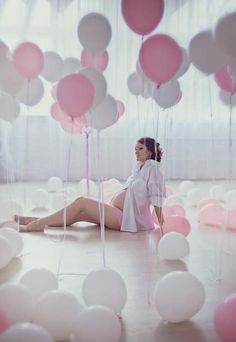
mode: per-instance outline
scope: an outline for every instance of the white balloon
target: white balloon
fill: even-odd
[[[221,101],[229,108],[231,107],[229,106],[235,107],[236,105],[236,94],[229,93],[222,90],[220,90],[219,95]]]
[[[184,321],[189,319],[193,316],[199,312],[203,305],[205,300],[205,291],[203,286],[199,279],[190,273],[188,272],[176,271],[167,274],[157,282],[155,289],[154,296],[155,306],[157,310],[163,319],[175,323]]]
[[[36,300],[44,294],[49,291],[58,289],[58,281],[56,276],[50,270],[43,268],[33,268],[27,272],[21,277],[20,282],[29,289],[32,294],[34,300]]]
[[[173,106],[177,104],[180,100],[182,95],[181,96],[181,91],[179,82],[177,80],[173,80],[173,81],[168,82],[158,87],[156,86],[153,92],[153,98],[159,106],[165,109]]]
[[[19,323],[21,324],[16,324],[12,326],[3,333],[0,338],[1,342],[49,342],[53,342],[53,340],[49,333],[41,327],[35,324],[31,323]]]
[[[180,196],[176,195],[170,195],[166,198],[165,203],[165,205],[168,206],[174,205],[175,204],[179,204],[183,206],[184,203],[182,198]]]
[[[74,332],[74,338],[75,342],[116,342],[120,341],[121,333],[121,326],[118,318],[113,311],[106,307],[99,305],[93,305],[85,308],[80,312],[76,321]]]
[[[92,110],[90,112],[86,113],[86,117],[91,127],[96,129],[99,130],[106,128],[116,123],[118,119],[117,110],[117,103],[116,101],[111,95],[107,94],[102,102],[96,107]]]
[[[81,63],[79,59],[73,57],[69,57],[69,58],[64,59],[64,68],[62,77],[64,77],[70,74],[78,72],[81,68],[82,68]]]
[[[40,102],[44,94],[44,86],[40,78],[36,78],[32,80],[26,85],[21,89],[19,93],[17,93],[16,98],[22,103],[28,106],[33,106]]]
[[[72,332],[75,322],[75,320],[82,307],[81,306],[74,295],[66,291],[60,290],[53,290],[45,294],[36,302],[35,307],[33,319],[36,324],[38,324],[48,331],[55,340],[62,340],[68,338]]]
[[[194,188],[190,189],[187,193],[187,200],[189,204],[189,205],[194,206],[196,206],[199,200],[201,200],[203,198],[203,194],[200,188]]]
[[[155,87],[155,83],[146,76],[141,67],[140,64],[139,60],[137,60],[136,65],[136,70],[139,77],[139,80],[140,94],[142,97],[147,99],[148,98],[152,97],[154,88]],[[137,95],[139,95],[138,93]]]
[[[27,82],[17,71],[14,65],[14,63],[9,59],[7,59],[0,63],[0,88],[8,93],[12,95],[14,95],[20,91],[26,84]]]
[[[111,31],[111,26],[107,18],[103,15],[99,13],[89,13],[82,18],[79,23],[78,28],[78,37],[83,47],[88,50],[93,54],[97,54],[105,50],[108,45],[110,41],[112,32]]]
[[[189,45],[189,57],[193,65],[198,69],[204,73],[209,74],[213,73],[220,69],[224,65],[226,61],[226,57],[224,53],[223,53],[214,39],[211,30],[202,31],[193,37]]]
[[[5,61],[9,55],[10,53],[8,46],[2,41],[0,41],[0,61],[1,63]]]
[[[216,24],[214,32],[214,37],[220,49],[227,55],[231,56],[236,57],[236,44],[235,40],[236,22],[236,12],[232,12],[220,18]]]
[[[23,210],[21,205],[18,202],[14,201],[0,201],[0,214],[1,218],[5,218],[5,219],[10,221],[14,219],[14,215],[21,215]]]
[[[0,118],[6,121],[11,122],[12,122],[19,116],[20,112],[20,106],[18,102],[10,95],[6,93],[0,93],[0,109],[1,107],[0,114]]]
[[[189,254],[189,244],[187,239],[186,239],[184,235],[177,232],[170,232],[166,234],[160,239],[158,246],[158,254],[161,259],[172,260],[177,260],[183,258]]]
[[[144,97],[144,98],[148,98],[152,96],[153,91],[154,83],[145,76],[143,72],[142,75],[141,75],[135,72],[130,75],[127,81],[127,85],[129,90],[132,94],[137,96],[140,95]]]
[[[91,271],[86,277],[83,283],[82,288],[82,295],[86,304],[89,305],[93,305],[97,304],[106,306],[112,310],[116,313],[121,312],[126,302],[127,298],[127,291],[125,283],[119,273],[111,269],[107,268],[101,268],[96,270]]]
[[[187,72],[189,68],[191,63],[189,59],[188,54],[186,50],[187,49],[181,48],[182,52],[182,62],[180,66],[180,67],[177,72],[174,76],[173,79],[175,79],[175,80],[181,77]]]
[[[46,208],[48,204],[49,200],[48,194],[46,190],[42,189],[36,189],[36,190],[32,192],[30,197],[31,201],[31,202],[35,208]]]
[[[219,200],[223,200],[224,196],[224,195],[226,191],[225,187],[221,185],[215,185],[210,188],[209,193],[210,197],[212,197],[214,199]]]
[[[78,191],[79,195],[83,196],[87,196],[87,179],[84,178],[80,180],[78,187]],[[89,191],[91,196],[96,197],[98,196],[98,187],[96,183],[94,181],[90,180],[89,181]]]
[[[236,206],[236,190],[230,190],[226,192],[224,196],[224,200],[227,206],[233,207]]]
[[[185,196],[190,189],[194,188],[195,185],[193,181],[187,180],[186,181],[182,181],[179,185],[179,190],[181,195]]]
[[[61,77],[63,73],[64,65],[64,63],[61,57],[56,52],[50,51],[48,51],[44,53],[44,65],[43,69],[41,73],[42,77],[46,79],[47,81],[52,82],[57,82]]]
[[[22,236],[19,232],[12,228],[5,227],[0,229],[0,236],[4,236],[9,242],[11,246],[12,250],[12,256],[14,257],[18,255],[22,252],[23,248],[24,245]]]
[[[54,192],[61,191],[63,186],[63,182],[62,182],[61,178],[57,177],[53,176],[55,177],[50,177],[48,181],[47,186],[49,192]]]
[[[29,290],[25,287],[23,285],[10,283],[7,283],[0,286],[0,308],[6,315],[8,321],[10,325],[23,322],[29,322],[32,317],[32,313],[33,303],[32,296]]]
[[[79,73],[87,77],[94,87],[95,93],[93,103],[90,109],[91,110],[94,108],[104,100],[107,90],[107,83],[102,73],[97,70],[93,68],[83,68]]]
[[[9,241],[6,237],[0,235],[0,270],[3,268],[8,265],[8,264],[11,260],[13,256],[13,252],[12,247]],[[0,307],[1,309],[1,305],[0,303]]]

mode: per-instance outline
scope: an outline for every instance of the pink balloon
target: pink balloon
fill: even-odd
[[[215,311],[214,316],[214,324],[217,332],[222,342],[235,342],[236,340],[236,326],[235,322],[236,312],[236,294],[233,294],[225,299],[225,300],[218,305]]]
[[[6,316],[4,312],[2,311],[0,311],[0,334],[2,333],[8,328],[9,324]]]
[[[165,219],[170,216],[175,215],[174,210],[169,206],[163,206],[162,209],[162,214],[164,218]],[[152,217],[154,222],[158,225],[159,225],[159,222],[156,215],[155,210],[153,210],[152,213]]]
[[[36,78],[39,75],[43,68],[44,64],[44,57],[43,53],[39,47],[33,43],[29,42],[24,42],[17,46],[13,53],[13,61],[16,68],[19,73],[24,77],[29,80]]]
[[[59,81],[57,88],[57,97],[59,105],[64,112],[68,115],[72,117],[77,117],[82,115],[88,111],[91,106],[93,102],[95,91],[94,87],[90,81],[82,74],[72,74],[65,77]]]
[[[116,101],[117,103],[118,116],[119,118],[124,114],[125,108],[125,107],[124,103],[118,100]]]
[[[207,198],[205,198],[203,199],[199,201],[198,201],[197,205],[197,209],[199,210],[205,206],[209,204],[220,204],[220,201],[219,201],[215,199]]]
[[[163,231],[164,233],[173,232],[178,232],[186,236],[188,235],[191,229],[191,227],[189,221],[184,217],[183,217],[175,215],[173,216],[169,216],[165,218],[163,226]]]
[[[84,116],[86,115],[81,115],[80,117],[76,118],[73,119],[74,123],[84,127],[88,127],[88,121],[86,117]]]
[[[61,122],[61,126],[63,129],[65,131],[69,133],[76,134],[78,134],[82,132],[82,126],[77,123],[76,125],[74,122]]]
[[[163,15],[164,9],[164,1],[162,0],[122,0],[122,14],[127,25],[135,32],[142,35],[145,35],[153,31],[159,23]]]
[[[230,74],[229,75],[228,65],[225,65],[225,66],[218,70],[214,75],[215,80],[219,87],[227,92],[232,93],[236,93],[236,83],[232,78]]]
[[[175,216],[176,215],[184,217],[186,216],[186,214],[185,209],[180,205],[178,204],[174,204],[169,207],[173,210]]]
[[[106,50],[98,54],[94,55],[91,54],[88,50],[84,49],[81,54],[81,63],[83,67],[92,67],[102,72],[105,70],[108,64],[109,56],[107,51]]]
[[[57,121],[64,122],[72,122],[72,118],[64,113],[61,109],[58,103],[56,102],[54,103],[53,103],[50,109],[51,116]]]
[[[158,85],[168,82],[177,72],[181,65],[182,61],[182,50],[174,39],[167,35],[163,34],[157,34],[148,38],[142,45],[139,54],[139,61],[142,69],[146,76],[156,83]]]
[[[236,209],[230,209],[229,211],[224,214],[228,216],[225,217],[226,223],[226,225],[228,229],[236,230]]]
[[[224,214],[224,208],[222,205],[216,204],[207,204],[200,209],[198,216],[199,222],[204,225],[212,226],[216,226],[216,227],[220,226],[223,222]]]

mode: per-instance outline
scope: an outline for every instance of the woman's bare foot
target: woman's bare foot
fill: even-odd
[[[18,215],[14,215],[14,218],[15,222],[19,223],[21,225],[27,225],[32,222],[37,220],[39,218],[35,217],[27,217],[26,215],[26,217]]]
[[[20,232],[39,232],[44,231],[45,225],[40,222],[40,220],[36,220],[34,221],[29,223],[29,224],[22,226],[20,226]]]

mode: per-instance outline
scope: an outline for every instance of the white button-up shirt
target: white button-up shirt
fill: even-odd
[[[160,163],[154,160],[149,159],[144,163],[142,167],[140,162],[137,163],[131,175],[128,179],[125,186],[127,189],[124,204],[121,231],[136,232],[142,230],[149,230],[154,228],[154,224],[151,213],[150,207],[151,205],[155,206],[162,207],[164,199],[166,195],[164,178],[160,170]]]

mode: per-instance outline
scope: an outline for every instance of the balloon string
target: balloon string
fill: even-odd
[[[231,184],[232,178],[233,160],[232,149],[232,111],[232,95],[234,94],[231,94],[230,97],[230,104],[229,121],[229,180]]]
[[[90,194],[90,189],[89,172],[89,133],[87,132],[85,132],[86,140],[86,161],[85,166],[86,182],[86,194],[89,198]]]
[[[98,129],[97,134],[97,145],[98,153],[97,151],[98,169],[98,173],[99,193],[99,201],[98,199],[99,213],[100,222],[101,232],[101,239],[102,257],[102,262],[104,267],[106,267],[105,248],[105,233],[104,216],[104,212],[103,185],[101,179],[101,155],[100,132]]]

